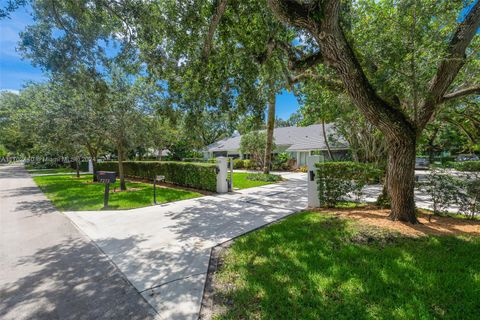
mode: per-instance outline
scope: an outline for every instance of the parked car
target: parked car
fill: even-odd
[[[480,159],[477,155],[473,154],[460,154],[456,157],[455,161],[457,162],[470,161],[476,161],[480,160]]]
[[[426,157],[416,157],[415,162],[415,169],[428,169],[430,163],[428,158]]]

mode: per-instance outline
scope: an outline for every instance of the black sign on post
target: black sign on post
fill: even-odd
[[[104,171],[98,171],[97,174],[97,179],[99,182],[106,183],[115,183],[116,179],[116,172]]]
[[[109,189],[110,183],[115,183],[116,179],[116,172],[102,171],[98,171],[97,174],[97,181],[105,184],[104,201],[104,205],[103,209],[107,209],[108,207],[109,193]]]

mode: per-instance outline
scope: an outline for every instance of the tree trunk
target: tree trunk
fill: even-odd
[[[330,160],[330,161],[334,161],[334,158],[328,142],[328,139],[325,127],[325,122],[322,118],[322,128],[324,139],[325,144],[327,148],[328,153]]]
[[[97,161],[96,157],[94,158],[92,157],[93,176],[93,182],[97,182],[98,181],[97,172]]]
[[[80,178],[80,164],[78,158],[76,161],[76,174],[77,178]]]
[[[275,115],[276,101],[275,92],[272,87],[270,90],[268,100],[268,107],[267,130],[267,139],[265,151],[263,174],[269,174],[271,169],[272,161],[272,156],[271,158],[273,143],[273,138],[275,119]]]
[[[440,129],[440,127],[436,127],[434,130],[434,131],[430,137],[429,137],[427,146],[428,146],[429,163],[432,164],[434,163],[434,143],[437,135]]]
[[[97,169],[97,161],[98,149],[93,147],[92,146],[87,140],[85,143],[85,146],[89,154],[92,161],[93,177],[93,182],[97,182],[98,181],[96,173],[97,172],[96,167]]]
[[[120,185],[120,189],[121,191],[125,191],[127,190],[124,176],[124,169],[123,165],[124,157],[124,152],[122,147],[119,147],[118,150],[118,165],[119,173]]]
[[[287,0],[266,0],[269,6],[275,16],[286,24],[294,26],[310,33],[319,45],[319,51],[302,60],[300,64],[309,66],[317,64],[321,60],[336,71],[347,92],[356,106],[362,112],[369,122],[379,129],[388,138],[389,157],[388,161],[389,179],[388,186],[390,195],[392,199],[392,209],[391,218],[416,223],[414,200],[414,171],[416,138],[430,121],[438,107],[445,99],[445,94],[465,62],[466,49],[476,34],[480,23],[480,1],[475,3],[458,26],[452,37],[434,76],[428,85],[428,89],[418,111],[416,122],[410,121],[408,114],[402,112],[399,103],[392,104],[381,98],[366,76],[350,43],[347,39],[340,25],[340,14],[343,2],[338,0],[308,2]]]
[[[388,171],[386,168],[385,173],[385,174],[383,178],[383,185],[381,194],[377,197],[376,205],[382,208],[391,208],[391,200],[390,196],[388,192]]]
[[[415,138],[408,140],[402,140],[388,141],[389,152],[387,168],[388,172],[388,190],[391,200],[391,209],[390,218],[393,220],[407,221],[411,223],[417,223],[415,211],[414,191],[415,177],[415,165],[416,143]]]

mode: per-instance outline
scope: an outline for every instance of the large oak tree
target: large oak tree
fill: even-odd
[[[357,42],[350,30],[352,20],[363,14],[361,10],[373,5],[377,2],[363,1],[355,3],[337,0],[266,0],[267,4],[274,16],[303,37],[307,45],[299,50],[290,45],[285,49],[289,54],[289,62],[292,69],[299,72],[298,77],[315,75],[305,73],[322,63],[334,72],[356,107],[362,112],[366,119],[379,129],[385,135],[388,145],[388,191],[392,200],[390,217],[394,220],[401,220],[416,223],[414,195],[414,175],[416,143],[427,124],[435,117],[435,113],[444,102],[471,94],[478,94],[480,90],[479,80],[474,77],[468,83],[454,83],[457,76],[468,60],[467,55],[478,58],[478,52],[467,52],[469,46],[477,33],[480,23],[480,2],[475,1],[461,13],[464,1],[380,1],[380,4],[387,4],[389,12],[395,12],[392,18],[404,23],[400,14],[410,7],[414,9],[405,15],[413,17],[410,29],[400,28],[399,32],[412,34],[410,43],[404,47],[412,46],[411,52],[406,51],[410,56],[411,73],[408,77],[412,87],[412,98],[401,101],[399,97],[405,96],[405,88],[392,86],[388,87],[388,78],[374,84],[369,77],[379,66],[363,57],[362,44]],[[395,21],[384,20],[386,33],[380,34],[384,39],[379,48],[384,50],[384,58],[395,60],[391,52],[387,49],[392,42],[388,37],[394,38],[395,34],[390,33],[388,26],[395,25]],[[422,28],[431,32],[426,34],[433,45],[419,49],[415,45],[416,35]],[[393,77],[405,70],[386,67]],[[415,58],[415,54],[420,54],[427,63],[419,64]],[[417,77],[417,65],[424,69],[421,77]],[[364,27],[368,28],[369,21],[364,21]],[[324,83],[324,79],[318,79],[319,85]],[[374,43],[374,38],[363,40]],[[403,65],[391,63],[395,68]],[[451,21],[459,17],[461,22]],[[426,75],[430,75],[428,80],[424,80]],[[438,8],[444,11],[436,10],[431,8]]]

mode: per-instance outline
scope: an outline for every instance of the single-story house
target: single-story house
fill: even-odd
[[[321,123],[304,127],[283,127],[274,129],[274,141],[276,148],[273,152],[274,155],[280,153],[285,153],[289,154],[290,158],[296,160],[296,166],[298,167],[306,165],[306,159],[308,155],[318,154],[323,155],[328,159],[328,154]],[[232,137],[221,140],[210,145],[203,151],[205,158],[225,156],[244,159],[250,157],[241,153],[240,148],[241,135],[237,135]],[[325,129],[330,147],[335,159],[344,159],[348,157],[349,144],[337,131],[334,124],[325,124]]]

